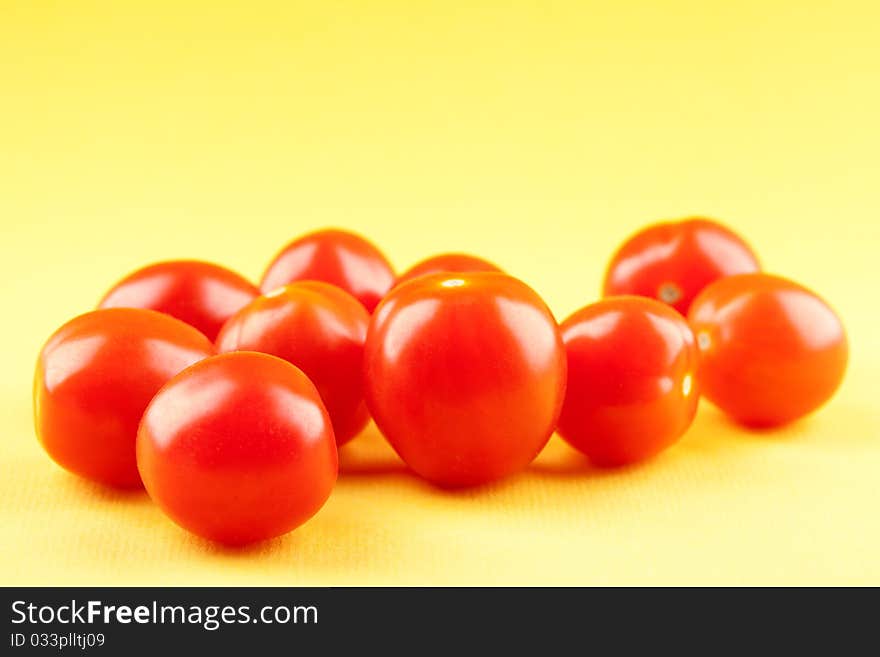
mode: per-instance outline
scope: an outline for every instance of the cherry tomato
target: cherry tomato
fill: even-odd
[[[696,412],[699,397],[695,378],[699,356],[693,335],[686,321],[678,312],[655,300],[633,296],[619,296],[606,299],[581,309],[562,323],[561,329],[568,360],[568,382],[565,400],[558,427],[559,434],[573,446],[588,456],[593,464],[604,467],[626,465],[652,457],[678,440],[690,425]]]
[[[160,389],[144,414],[137,437],[137,464],[149,495],[171,519],[189,531],[209,539],[228,544],[242,544],[274,537],[288,532],[312,517],[326,501],[337,478],[337,454],[331,423],[315,387],[300,370],[284,360],[269,355],[242,351],[210,357],[181,372]]]
[[[848,359],[848,343],[841,321],[832,309],[813,292],[790,280],[767,274],[747,274],[722,279],[707,287],[692,304],[689,315],[701,354],[700,375],[704,396],[739,422],[747,426],[768,427],[790,422],[816,409],[829,399],[841,383]]]
[[[255,300],[231,318],[220,332],[216,344],[220,352],[241,350],[258,351],[283,358],[300,368],[316,386],[331,418],[337,443],[341,445],[350,440],[363,429],[369,418],[363,394],[362,375],[363,347],[370,316],[362,305],[352,296],[335,286],[317,281],[305,281],[285,286]]]
[[[84,314],[65,324],[49,338],[39,357],[34,381],[34,402],[36,433],[47,453],[61,466],[74,473],[101,483],[118,487],[139,487],[141,483],[135,460],[135,442],[138,424],[149,401],[166,381],[186,367],[214,353],[213,345],[196,329],[167,315],[145,309],[105,309]]]
[[[99,303],[99,308],[129,307],[151,309],[168,314],[189,324],[203,332],[210,340],[214,340],[223,323],[232,315],[257,296],[260,292],[254,285],[235,272],[215,264],[206,262],[185,260],[159,262],[140,269],[128,275],[111,288]]]
[[[477,485],[506,476],[525,468],[541,450],[554,430],[564,397],[566,364],[564,349],[555,319],[537,294],[522,282],[501,273],[479,273],[425,275],[398,286],[382,301],[370,322],[365,349],[365,385],[367,404],[381,432],[413,471],[438,485],[450,487]]]
[[[502,270],[491,262],[475,256],[459,253],[445,253],[428,258],[413,266],[398,277],[395,286],[413,278],[428,274],[474,272],[482,271],[489,272],[501,272]]]
[[[339,230],[322,230],[304,236],[288,244],[271,262],[262,279],[261,288],[264,294],[292,282],[303,280],[319,280],[335,285],[350,293],[362,303],[370,313],[391,287],[395,278],[394,271],[385,256],[371,243],[357,234]]]
[[[680,221],[657,223],[642,230],[631,237],[618,249],[608,266],[604,283],[604,296],[619,295],[636,295],[655,298],[672,306],[682,314],[686,314],[693,299],[705,286],[722,277],[759,271],[760,267],[757,258],[749,246],[731,230],[712,220],[701,218],[692,218]]]

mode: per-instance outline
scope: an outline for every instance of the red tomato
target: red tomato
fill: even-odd
[[[326,501],[337,478],[337,454],[330,420],[315,387],[300,370],[282,359],[254,352],[238,352],[211,357],[181,372],[162,388],[146,410],[137,436],[137,461],[144,484],[151,498],[179,525],[205,538],[228,544],[243,544],[284,534],[311,518]]]
[[[604,283],[604,295],[636,295],[655,298],[672,306],[682,314],[686,314],[693,299],[705,286],[722,277],[743,273],[757,272],[760,268],[757,258],[751,249],[739,236],[719,223],[703,218],[692,218],[680,221],[654,224],[633,235],[618,249],[608,266]]]
[[[502,272],[500,268],[488,261],[478,257],[460,253],[445,253],[428,258],[413,266],[398,277],[395,286],[406,281],[427,274],[448,273],[477,272],[481,271],[488,272]]]
[[[402,459],[419,475],[439,485],[451,487],[477,485],[509,475],[526,467],[545,445],[554,429],[564,397],[566,364],[563,344],[554,318],[538,295],[521,281],[500,273],[428,274],[393,289],[376,310],[369,327],[365,349],[365,385],[367,404],[378,426]]]
[[[189,324],[203,332],[209,339],[214,340],[223,323],[232,315],[257,296],[260,292],[254,285],[235,272],[215,264],[198,261],[167,261],[153,264],[138,270],[125,277],[107,292],[99,304],[99,308],[129,307],[151,309],[168,314]]]
[[[393,269],[383,254],[371,243],[357,234],[339,230],[322,230],[304,236],[288,244],[271,262],[262,279],[261,288],[265,294],[291,282],[306,280],[319,280],[335,285],[350,293],[362,303],[370,313],[391,287],[395,278]]]
[[[847,365],[848,343],[841,321],[831,308],[813,292],[792,281],[768,274],[748,274],[722,279],[706,288],[692,304],[689,315],[701,354],[700,376],[704,395],[740,423],[750,426],[765,427],[784,424],[811,412],[829,399],[841,383]]]
[[[678,312],[655,300],[633,296],[610,297],[579,310],[561,324],[561,329],[568,360],[568,382],[565,401],[558,427],[559,434],[598,466],[619,466],[640,461],[655,455],[678,440],[690,425],[696,412],[699,397],[695,379],[699,356],[693,335],[686,321]]]
[[[46,451],[59,464],[70,471],[98,482],[119,487],[139,487],[141,483],[135,460],[135,442],[138,424],[149,401],[166,381],[186,367],[214,353],[213,346],[202,333],[186,324],[161,313],[140,309],[106,309],[91,312],[75,318],[56,331],[43,348],[37,364],[34,386],[34,401],[36,433]]]
[[[349,441],[363,429],[369,418],[363,394],[362,376],[363,347],[370,317],[364,307],[352,296],[335,286],[317,281],[306,281],[289,285],[256,299],[229,320],[219,334],[217,341],[218,352],[242,350],[257,351],[280,357],[299,367],[316,386],[331,418],[337,443],[341,445]]]

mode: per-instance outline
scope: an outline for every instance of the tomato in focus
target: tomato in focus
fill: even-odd
[[[186,529],[205,538],[227,544],[242,544],[279,536],[302,524],[316,513],[329,497],[337,476],[337,454],[331,423],[315,387],[300,370],[284,360],[269,355],[245,351],[218,355],[195,364],[169,381],[158,393],[145,412],[137,437],[137,462],[148,494],[170,518]]]
[[[428,274],[447,273],[480,272],[499,272],[503,271],[494,264],[479,257],[461,253],[446,253],[433,256],[421,261],[413,266],[398,277],[395,286],[414,278]]]
[[[692,301],[705,286],[722,277],[759,271],[760,266],[755,254],[746,242],[734,232],[717,222],[703,218],[691,218],[679,221],[657,223],[640,231],[628,239],[616,252],[608,265],[603,286],[603,296],[622,295],[636,295],[653,298],[666,303],[685,315]]]
[[[608,298],[579,310],[560,325],[568,362],[568,381],[565,401],[558,427],[561,436],[598,466],[607,467],[627,465],[652,457],[678,440],[691,424],[697,409],[699,395],[695,376],[698,365],[698,352],[693,335],[686,321],[679,313],[663,303],[643,297],[622,296]]]
[[[168,314],[195,327],[213,341],[224,322],[232,315],[257,296],[260,292],[254,285],[235,272],[213,263],[190,260],[160,262],[144,267],[128,275],[111,288],[100,301],[98,308],[129,307],[151,309]]]
[[[188,366],[213,354],[213,346],[204,335],[191,326],[162,313],[141,309],[121,308],[98,310],[76,317],[57,330],[43,347],[38,360],[34,384],[34,416],[37,436],[48,454],[60,465],[71,472],[106,485],[128,488],[141,486],[135,458],[135,444],[138,425],[144,410],[156,392],[173,376]]]
[[[216,342],[219,353],[240,350],[257,351],[278,356],[299,367],[316,386],[331,418],[337,443],[341,445],[349,441],[363,429],[369,419],[363,393],[362,372],[363,348],[370,316],[356,299],[338,287],[318,281],[306,281],[288,285],[256,299],[230,319],[220,332]]]
[[[555,427],[564,396],[566,365],[564,349],[556,322],[541,298],[524,283],[502,273],[429,274],[409,281],[392,290],[372,315],[365,348],[365,388],[368,407],[382,433],[409,467],[419,475],[440,486],[456,487],[482,484],[523,470],[546,444]]]
[[[361,236],[347,231],[327,229],[308,234],[288,244],[272,261],[265,272],[260,287],[265,294],[288,283],[305,280],[318,280],[338,286],[357,298],[370,313],[394,283],[395,275],[391,265],[378,248]]]
[[[816,409],[829,399],[841,383],[848,361],[848,342],[841,320],[823,300],[810,290],[792,281],[773,275],[760,273],[729,277],[718,281],[705,289],[692,304],[689,317],[701,354],[700,375],[704,396],[741,424],[757,427],[772,427],[790,422]]]

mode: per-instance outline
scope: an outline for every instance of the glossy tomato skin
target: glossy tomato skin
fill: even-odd
[[[99,308],[129,307],[151,309],[168,314],[195,327],[213,341],[225,321],[236,312],[259,295],[259,289],[237,273],[216,264],[201,261],[179,260],[159,262],[140,269],[128,275],[111,288],[100,301]]]
[[[286,286],[255,300],[231,318],[220,332],[216,344],[220,353],[240,350],[257,351],[278,356],[299,367],[316,386],[332,420],[337,446],[346,443],[359,433],[369,420],[363,393],[362,376],[363,348],[370,316],[356,299],[338,287],[318,281],[304,281]]]
[[[265,294],[288,283],[305,280],[318,280],[338,286],[357,298],[370,313],[394,283],[395,275],[390,263],[377,247],[359,235],[341,230],[329,229],[310,233],[288,244],[272,261],[264,274],[260,287]]]
[[[701,354],[700,374],[704,396],[741,424],[754,427],[771,427],[791,422],[816,409],[831,397],[842,381],[848,358],[848,342],[841,320],[827,304],[813,292],[795,282],[773,275],[761,273],[736,276],[720,280],[705,289],[692,304],[689,316]]]
[[[604,296],[619,295],[638,295],[657,299],[672,306],[681,313],[686,315],[691,302],[704,287],[722,277],[744,273],[757,272],[760,268],[757,257],[747,243],[734,232],[717,222],[703,218],[690,218],[679,221],[657,223],[640,231],[628,239],[613,256],[607,268],[603,289]]]
[[[285,534],[313,516],[327,500],[337,477],[337,452],[329,418],[314,386],[299,369],[279,358],[254,352],[237,352],[211,357],[181,372],[162,388],[145,411],[137,437],[137,461],[147,492],[169,517],[187,530],[214,541],[236,546]]]
[[[411,469],[424,478],[443,487],[476,486],[523,470],[545,445],[555,427],[564,396],[566,359],[557,323],[539,296],[522,282],[501,273],[432,274],[416,278],[394,289],[377,308],[370,323],[365,350],[365,387],[368,406],[381,432]]]
[[[120,308],[95,311],[76,317],[56,331],[43,348],[38,360],[34,384],[34,409],[36,433],[47,453],[65,469],[100,483],[116,487],[129,488],[142,486],[135,461],[135,443],[138,424],[148,403],[161,386],[181,370],[214,353],[213,345],[196,329],[164,314],[148,310]]]
[[[686,321],[677,311],[658,301],[637,296],[621,296],[608,298],[583,308],[564,321],[561,326],[568,362],[568,381],[566,397],[558,427],[561,436],[599,467],[623,466],[648,459],[676,442],[689,427],[696,413],[699,398],[696,376],[699,356],[694,337]]]
[[[503,272],[498,266],[484,259],[464,253],[445,253],[430,257],[417,263],[398,277],[395,285],[399,285],[404,282],[428,274],[476,272]]]

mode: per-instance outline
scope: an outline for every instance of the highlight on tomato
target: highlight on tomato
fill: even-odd
[[[498,266],[491,262],[479,257],[463,253],[443,253],[425,259],[417,263],[398,276],[395,285],[399,285],[404,282],[424,275],[442,273],[489,272],[503,272]]]
[[[657,223],[644,228],[629,238],[618,249],[608,264],[603,285],[603,296],[622,295],[637,295],[653,298],[666,303],[685,315],[692,301],[703,288],[722,277],[759,271],[760,267],[757,257],[749,245],[735,232],[714,220],[697,217],[682,220]]]
[[[555,428],[564,397],[566,364],[565,352],[555,319],[540,297],[523,282],[501,273],[472,272],[456,274],[434,274],[413,279],[393,289],[374,312],[368,331],[365,349],[364,372],[367,404],[379,428],[403,460],[415,473],[441,487],[477,486],[513,474],[525,468],[543,448]]]
[[[560,326],[567,355],[568,379],[565,400],[557,431],[567,442],[587,456],[593,464],[602,467],[624,466],[650,458],[678,441],[691,424],[696,412],[699,398],[697,378],[698,352],[693,335],[686,321],[677,311],[658,301],[638,296],[622,296],[608,298],[580,309],[564,321]]]
[[[114,285],[104,296],[98,304],[99,308],[131,307],[149,309],[165,313],[195,327],[213,341],[223,324],[235,313],[259,295],[259,290],[250,282],[236,272],[216,264],[194,260],[173,260],[155,263],[132,272]]]
[[[292,282],[307,280],[318,280],[338,286],[357,298],[370,313],[393,285],[395,276],[392,266],[379,249],[365,238],[355,233],[334,229],[326,229],[307,234],[291,242],[278,253],[269,265],[262,278],[260,287],[264,294]]]
[[[162,387],[145,411],[137,436],[137,464],[148,494],[173,521],[195,534],[222,543],[237,545],[271,538],[289,532],[313,516],[328,499],[337,477],[337,453],[331,422],[315,387],[300,369],[273,355],[242,351],[210,357],[181,372]]]
[[[228,320],[220,332],[216,344],[220,353],[240,350],[257,351],[280,357],[301,369],[316,386],[331,418],[337,443],[341,446],[356,436],[368,422],[369,416],[365,403],[361,373],[365,338],[370,317],[365,308],[352,296],[338,287],[318,281],[304,281],[284,286],[256,299]]]
[[[754,427],[773,427],[793,421],[817,409],[833,395],[843,379],[848,359],[848,342],[842,322],[832,308],[814,292],[795,282],[775,275],[759,273],[724,278],[707,287],[692,304],[689,316],[701,354],[700,375],[704,396],[742,425]]]
[[[34,415],[37,436],[49,456],[67,470],[102,484],[124,488],[141,487],[141,480],[136,466],[135,444],[138,425],[144,410],[159,388],[183,369],[214,354],[214,347],[203,334],[188,324],[161,313],[143,309],[119,308],[93,311],[70,320],[51,336],[40,353],[34,380]]]

